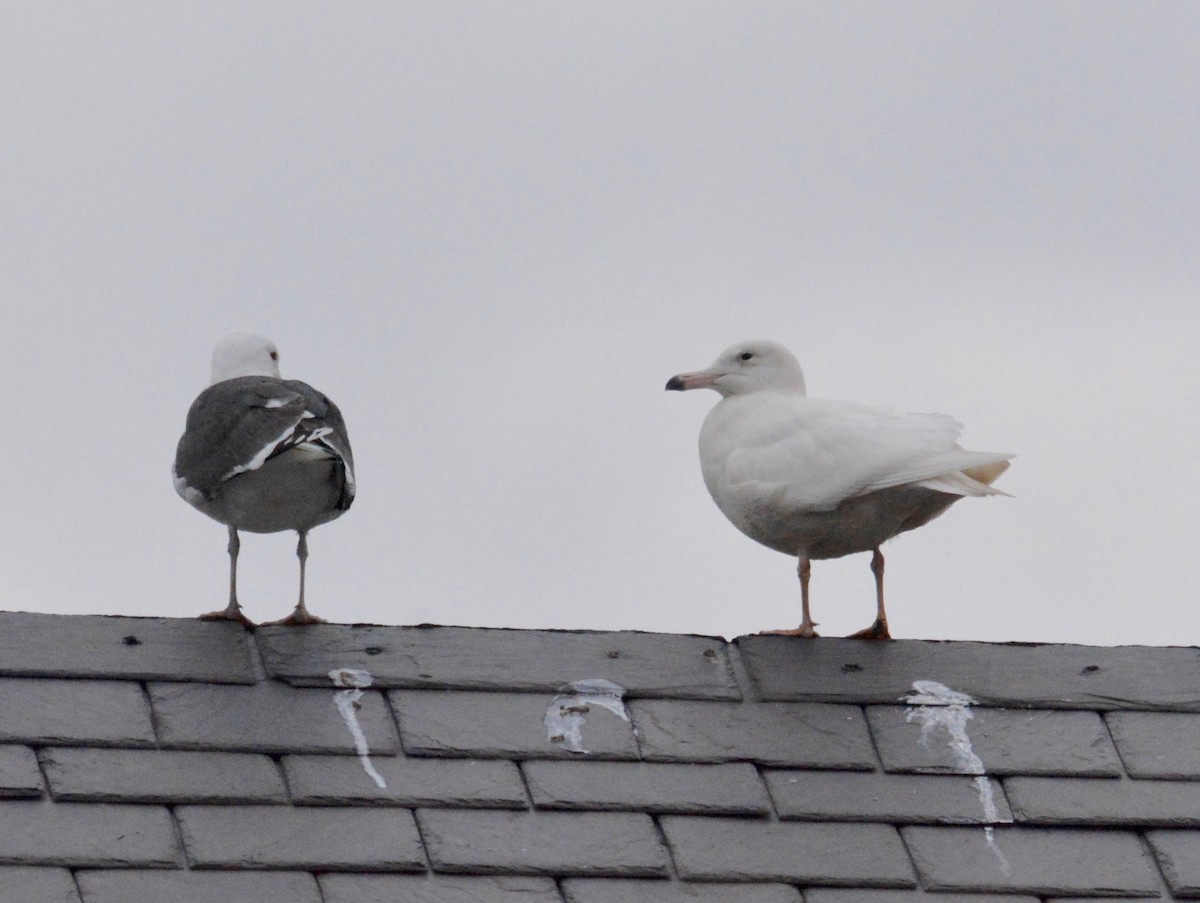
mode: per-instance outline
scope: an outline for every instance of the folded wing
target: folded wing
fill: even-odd
[[[225,481],[245,472],[257,469],[276,456],[295,449],[342,460],[346,473],[346,488],[339,507],[348,508],[354,496],[353,460],[342,415],[331,401],[304,382],[250,375],[220,382],[203,391],[189,410],[184,434],[178,445],[173,471],[177,492],[192,504],[211,499]]]
[[[803,510],[828,510],[853,497],[898,485],[915,484],[958,495],[999,494],[985,483],[1000,474],[996,467],[1012,455],[966,451],[956,444],[962,427],[953,418],[938,414],[907,414],[861,404],[779,395],[768,397],[764,393],[753,399],[754,405],[739,416],[737,445],[724,448],[724,465],[719,478],[726,488],[737,492],[767,495]],[[720,448],[719,437],[713,437],[715,450]]]

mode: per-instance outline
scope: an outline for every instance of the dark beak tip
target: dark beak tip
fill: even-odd
[[[681,391],[685,389],[684,383],[679,376],[674,376],[666,382],[665,390],[677,391]]]

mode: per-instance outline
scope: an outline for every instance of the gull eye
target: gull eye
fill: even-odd
[[[745,351],[739,357],[741,361],[747,361],[751,360],[754,356],[753,352]]]
[[[270,358],[274,361],[278,362],[278,352],[274,350],[270,351]]]

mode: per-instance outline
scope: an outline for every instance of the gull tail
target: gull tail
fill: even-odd
[[[1010,494],[994,488],[990,485],[1009,468],[1009,460],[1003,459],[965,468],[922,481],[918,484],[923,487],[960,496],[1011,496]]]
[[[974,467],[966,468],[961,472],[971,479],[985,485],[989,486],[1010,467],[1010,463],[1008,459]]]

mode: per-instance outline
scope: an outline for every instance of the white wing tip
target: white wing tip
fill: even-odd
[[[1006,458],[943,474],[917,483],[922,487],[956,495],[977,497],[988,496],[1012,496],[1008,493],[994,488],[990,485],[1009,468],[1009,462]]]
[[[187,484],[186,479],[176,474],[173,467],[172,472],[173,484],[178,495],[191,505],[198,506],[204,499],[203,493]]]

